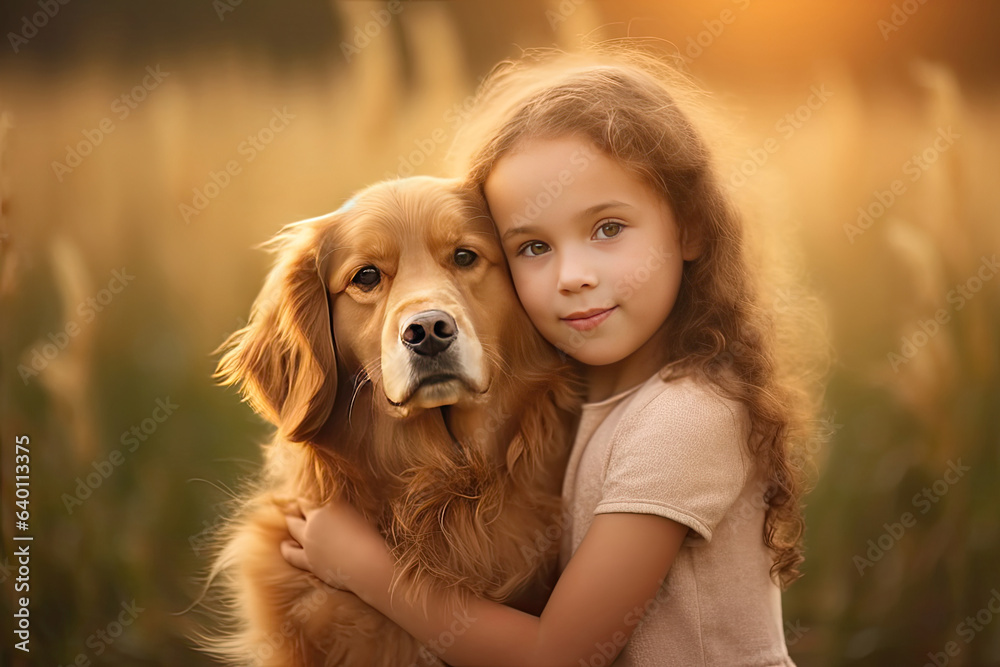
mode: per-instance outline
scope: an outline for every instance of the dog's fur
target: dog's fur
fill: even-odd
[[[580,394],[568,367],[534,329],[516,298],[499,242],[480,195],[457,181],[418,177],[373,185],[333,214],[289,225],[270,242],[278,259],[253,307],[249,324],[229,338],[217,374],[226,384],[239,383],[249,404],[278,428],[274,440],[265,447],[264,473],[225,532],[208,581],[220,584],[225,629],[199,637],[201,646],[229,664],[299,667],[354,665],[367,667],[442,664],[435,654],[352,594],[331,588],[283,561],[278,544],[288,538],[281,504],[297,496],[321,503],[338,496],[350,502],[383,533],[398,560],[398,572],[415,582],[416,598],[432,587],[449,587],[537,612],[552,582],[560,525],[559,491]],[[454,320],[436,333],[452,341],[446,350],[413,348],[412,317],[443,312]],[[377,267],[382,278],[371,290],[363,289],[375,274],[364,267]],[[476,259],[465,267],[469,256],[459,250],[474,250]]]

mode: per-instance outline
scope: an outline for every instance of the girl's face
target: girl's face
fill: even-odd
[[[662,339],[664,324],[676,300],[684,260],[695,258],[694,248],[682,247],[681,236],[669,204],[641,179],[621,166],[584,138],[569,136],[553,139],[531,139],[498,160],[484,187],[520,300],[533,323],[548,341],[585,365],[601,366],[624,361],[631,364],[651,364],[668,343]]]

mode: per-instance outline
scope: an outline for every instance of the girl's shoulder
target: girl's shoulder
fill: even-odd
[[[688,376],[669,379],[652,380],[641,390],[616,426],[603,460],[602,500],[597,512],[624,511],[658,514],[688,526],[709,541],[715,527],[747,484],[755,468],[746,445],[749,432],[745,408],[737,401],[724,397],[710,381]]]
[[[648,422],[654,424],[689,424],[707,427],[720,421],[731,423],[738,427],[749,418],[746,406],[740,401],[725,395],[720,386],[702,374],[694,373],[680,375],[660,372],[652,377],[638,393],[621,421]]]
[[[724,459],[744,472],[752,465],[748,445],[751,428],[749,412],[742,402],[725,396],[717,385],[703,376],[687,375],[653,378],[638,392],[614,428],[611,438],[608,460],[662,460],[668,457],[693,463]]]

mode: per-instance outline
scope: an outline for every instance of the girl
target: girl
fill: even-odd
[[[784,644],[780,589],[799,576],[802,474],[790,457],[791,446],[807,439],[808,396],[775,370],[775,329],[757,304],[738,217],[722,190],[702,137],[682,108],[678,78],[663,64],[639,54],[620,52],[613,56],[545,54],[502,66],[485,82],[480,102],[483,113],[467,172],[486,197],[523,307],[543,336],[579,363],[589,389],[565,477],[562,497],[571,522],[563,537],[560,578],[539,618],[494,602],[443,591],[410,605],[404,578],[394,582],[393,559],[380,535],[344,502],[292,511],[282,554],[292,565],[315,572],[336,572],[326,583],[350,590],[432,648],[450,665],[471,665],[622,665],[792,665]]]

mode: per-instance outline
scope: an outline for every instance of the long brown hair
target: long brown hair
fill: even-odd
[[[771,574],[784,589],[800,575],[804,526],[801,499],[809,482],[808,457],[821,437],[815,417],[821,403],[825,347],[801,345],[807,337],[792,333],[775,308],[764,308],[760,294],[762,270],[749,260],[743,219],[722,183],[704,135],[692,121],[700,116],[697,89],[674,67],[640,49],[618,45],[571,54],[548,50],[529,52],[519,60],[500,63],[484,81],[478,94],[477,112],[456,141],[458,164],[481,189],[497,161],[530,139],[572,135],[584,138],[650,185],[667,199],[682,230],[699,240],[701,255],[685,263],[679,295],[667,323],[670,348],[662,375],[675,377],[697,374],[712,381],[722,393],[745,404],[752,422],[748,446],[766,481],[763,539],[774,555]]]

